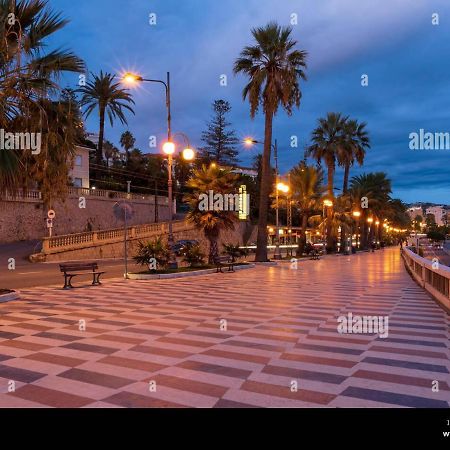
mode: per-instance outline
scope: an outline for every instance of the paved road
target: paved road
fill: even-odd
[[[288,262],[274,267],[263,266],[234,273],[214,274],[183,279],[143,281],[110,280],[100,287],[88,287],[66,291],[53,287],[23,289],[21,300],[0,304],[0,406],[105,407],[155,407],[174,406],[229,407],[241,406],[276,407],[449,407],[450,396],[449,317],[406,273],[397,248],[345,257],[330,256],[319,261],[301,261],[295,271]],[[375,333],[362,333],[355,328],[352,333],[339,333],[337,326],[350,313],[354,316],[371,315],[389,319],[388,328]]]

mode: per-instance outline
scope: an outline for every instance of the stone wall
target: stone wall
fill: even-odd
[[[82,232],[92,230],[108,229],[122,227],[123,223],[114,216],[113,207],[118,199],[86,196],[86,208],[79,208],[79,196],[70,195],[64,203],[56,203],[54,207],[56,214],[54,221],[53,236]],[[24,240],[40,239],[44,236],[49,236],[46,224],[47,211],[41,201],[22,199],[17,201],[9,200],[0,200],[0,243],[6,243]],[[127,200],[134,205],[135,217],[130,221],[130,225],[153,223],[155,218],[155,207],[154,196],[141,200],[135,199]],[[159,221],[167,221],[169,216],[166,197],[158,197],[158,211]]]
[[[92,260],[106,258],[123,258],[124,252],[124,246],[123,242],[110,243],[112,244],[97,245],[89,248],[67,251],[59,253],[46,255],[45,261]],[[234,230],[226,230],[222,232],[219,241],[219,249],[222,253],[224,243],[243,244],[256,241],[256,226],[253,226],[246,222],[237,222]],[[202,233],[192,227],[188,227],[183,231],[174,231],[174,241],[185,239],[193,239],[198,240],[203,251],[207,256],[209,249],[209,243]],[[135,239],[128,242],[128,254],[130,258],[136,253],[137,246],[139,241],[152,240],[155,238],[149,238],[145,239]],[[167,234],[163,234],[163,238],[167,240]]]

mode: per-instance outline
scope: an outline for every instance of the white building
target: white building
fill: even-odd
[[[445,224],[446,212],[443,206],[433,206],[426,209],[426,215],[433,215],[435,219],[435,221],[438,226],[442,226]]]
[[[423,217],[424,219],[424,214],[423,210],[421,206],[413,206],[409,208],[408,208],[407,212],[412,220],[416,220],[415,219],[418,215]]]
[[[73,163],[73,166],[70,170],[69,175],[75,187],[90,188],[89,177],[89,153],[90,149],[85,147],[80,146],[76,146],[75,151],[75,155]]]

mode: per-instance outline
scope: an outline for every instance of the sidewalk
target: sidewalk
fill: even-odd
[[[0,406],[105,407],[148,407],[171,406],[210,407],[254,406],[259,407],[450,407],[449,317],[405,272],[398,248],[343,257],[329,256],[318,261],[300,260],[296,271],[287,263],[273,267],[261,266],[251,270],[181,279],[145,282],[108,279],[103,286],[65,291],[49,287],[22,290],[23,300],[0,304]],[[389,316],[389,333],[386,339],[373,334],[338,334],[337,317],[352,315]],[[80,321],[85,321],[86,331],[79,330]],[[12,380],[16,391],[7,393]]]

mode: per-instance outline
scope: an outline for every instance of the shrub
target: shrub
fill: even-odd
[[[149,271],[155,271],[151,266],[152,261],[156,260],[157,266],[163,269],[167,267],[170,260],[170,250],[166,243],[164,243],[160,237],[159,237],[152,241],[142,242],[138,242],[138,250],[136,255],[133,259],[135,260],[137,264],[149,266]]]
[[[239,257],[243,256],[247,256],[249,250],[245,249],[240,249],[239,244],[235,245],[230,243],[223,245],[225,252],[225,254],[229,256],[232,260],[232,262],[235,262]]]
[[[427,232],[427,237],[432,240],[436,242],[441,241],[445,241],[445,235],[442,233],[438,231],[432,231],[434,230]]]
[[[188,245],[183,252],[183,262],[187,263],[191,267],[201,267],[206,263],[204,262],[205,254],[201,250],[200,245]]]

